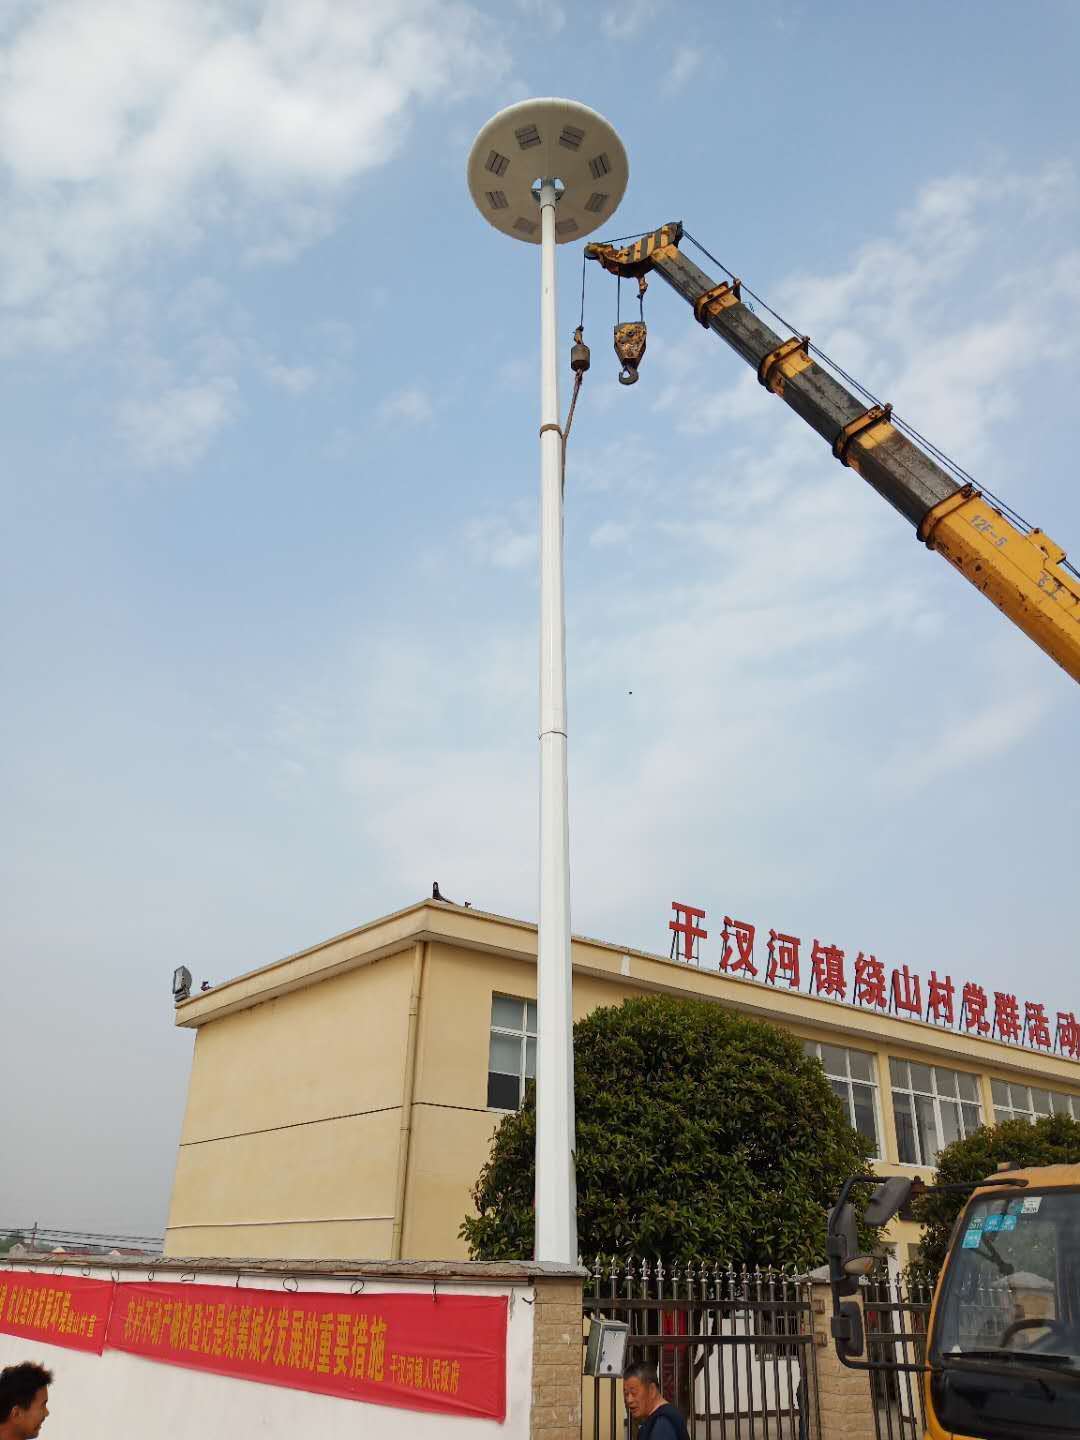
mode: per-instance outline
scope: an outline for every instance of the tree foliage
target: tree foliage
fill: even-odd
[[[737,1015],[704,1001],[651,996],[596,1010],[574,1026],[579,1245],[582,1256],[604,1253],[657,1255],[671,1261],[705,1257],[724,1263],[818,1265],[824,1257],[825,1212],[847,1175],[866,1172],[869,1143],[855,1132],[817,1061],[805,1055],[800,1041],[774,1026]],[[521,1110],[504,1118],[472,1193],[476,1211],[460,1227],[474,1259],[508,1259],[532,1256],[535,1120],[532,1087]]]
[[[984,1179],[1005,1161],[1025,1166],[1080,1163],[1080,1123],[1064,1114],[1041,1118],[1033,1124],[1023,1119],[1011,1120],[992,1127],[982,1127],[965,1139],[958,1140],[939,1153],[936,1185],[965,1184]],[[937,1193],[931,1190],[914,1202],[913,1214],[924,1226],[921,1242],[921,1267],[934,1282],[944,1263],[954,1222],[968,1199],[967,1192]]]

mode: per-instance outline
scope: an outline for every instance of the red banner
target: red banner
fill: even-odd
[[[56,1274],[12,1271],[0,1274],[0,1331],[45,1343],[101,1354],[103,1349],[114,1288],[113,1282]]]
[[[322,1292],[287,1292],[193,1284],[119,1283],[108,1331],[108,1346],[163,1362],[271,1384],[411,1409],[480,1416],[502,1421],[505,1417],[507,1302],[505,1297],[374,1294],[368,1296]]]

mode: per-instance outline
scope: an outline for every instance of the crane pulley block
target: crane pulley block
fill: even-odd
[[[614,347],[621,366],[619,377],[620,384],[631,385],[638,381],[638,368],[646,350],[647,328],[643,321],[637,322],[626,322],[616,325],[614,331]]]

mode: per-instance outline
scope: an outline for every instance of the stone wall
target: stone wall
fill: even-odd
[[[581,1429],[583,1348],[582,1301],[584,1276],[567,1275],[536,1280],[534,1305],[532,1405],[530,1440],[580,1440]]]

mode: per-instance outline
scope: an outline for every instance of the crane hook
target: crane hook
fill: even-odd
[[[620,363],[619,383],[627,386],[635,384],[638,379],[638,368],[646,350],[647,330],[643,315],[643,298],[649,284],[644,276],[638,276],[639,322],[617,323],[614,332],[614,347]]]

